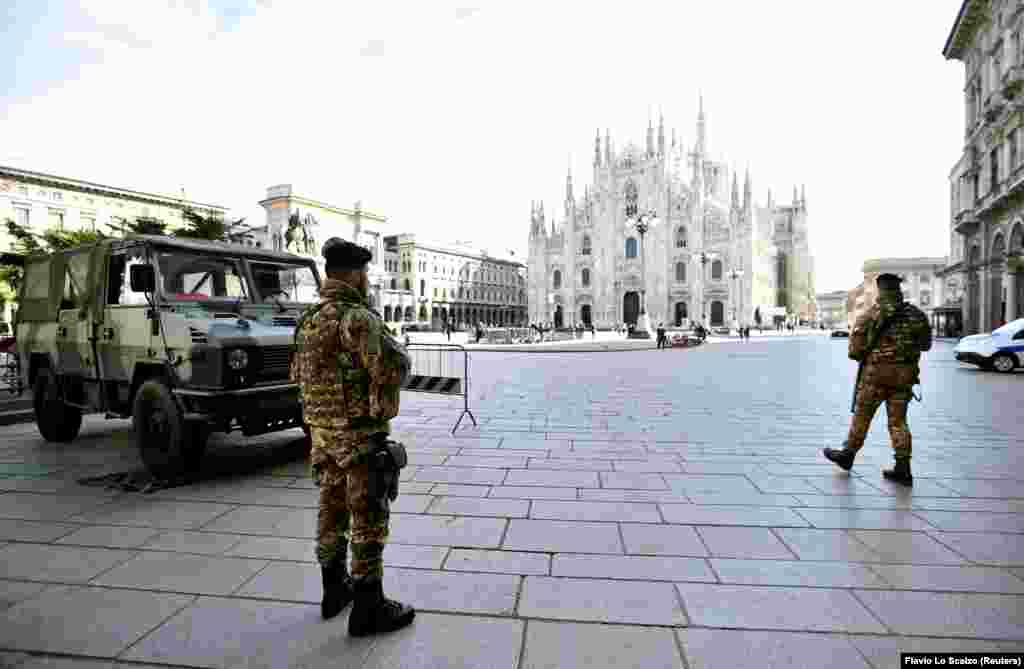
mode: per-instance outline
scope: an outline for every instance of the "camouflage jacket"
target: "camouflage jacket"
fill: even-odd
[[[879,301],[857,320],[849,338],[849,357],[854,360],[863,361],[869,364],[918,364],[921,352],[930,350],[932,342],[931,327],[925,314],[915,306],[900,299],[887,299],[880,296]],[[882,326],[887,323],[883,331]]]
[[[399,413],[400,388],[410,372],[410,360],[406,351],[387,331],[380,316],[368,305],[365,298],[358,290],[340,281],[327,279],[320,290],[321,301],[302,315],[296,330],[295,349],[290,372],[292,382],[300,384],[304,421],[314,427],[370,433],[389,430],[388,421]]]

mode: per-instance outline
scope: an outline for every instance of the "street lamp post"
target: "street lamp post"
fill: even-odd
[[[641,278],[640,305],[640,327],[634,331],[634,338],[651,339],[651,329],[650,318],[646,308],[646,286],[644,237],[647,232],[659,223],[656,213],[652,210],[638,215],[636,219],[632,222],[640,236]]]
[[[734,287],[733,314],[733,321],[738,330],[742,325],[737,317],[737,313],[742,314],[742,307],[738,307],[737,303],[741,294],[739,287],[739,279],[743,277],[744,273],[742,269],[732,269],[728,276],[733,281]]]
[[[706,274],[706,265],[712,261],[718,259],[718,254],[714,252],[706,252],[702,250],[693,257],[700,264],[701,268],[699,284],[699,295],[700,325],[704,326],[706,319],[705,306],[704,285]]]

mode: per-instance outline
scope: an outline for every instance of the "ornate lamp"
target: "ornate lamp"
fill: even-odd
[[[634,226],[640,236],[641,278],[640,320],[639,327],[634,329],[633,338],[651,339],[651,329],[650,318],[646,310],[646,286],[644,237],[648,231],[657,226],[660,222],[656,214],[653,210],[637,214],[634,219],[630,219],[630,223]]]

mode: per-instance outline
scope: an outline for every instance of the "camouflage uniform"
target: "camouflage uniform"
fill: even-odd
[[[370,435],[390,432],[389,420],[398,414],[401,385],[409,373],[410,361],[405,349],[390,336],[381,319],[358,290],[339,280],[326,279],[320,291],[321,302],[303,317],[297,329],[296,351],[291,370],[292,381],[300,384],[304,419],[310,427],[312,444],[311,459],[313,478],[320,487],[316,555],[323,567],[346,555],[349,541],[352,547],[352,576],[357,579],[380,579],[383,572],[382,554],[388,535],[389,501],[374,499],[368,492]]]
[[[910,460],[912,441],[907,422],[907,408],[912,395],[912,386],[919,382],[919,361],[921,352],[930,350],[932,341],[930,325],[924,313],[914,305],[904,302],[899,292],[880,292],[877,303],[856,322],[849,339],[849,355],[851,359],[864,362],[863,372],[856,396],[855,411],[848,434],[846,449],[855,453],[862,447],[874,415],[881,403],[886,402],[888,426],[896,460]],[[870,351],[866,351],[871,341],[876,342]],[[884,322],[885,330],[878,334]]]

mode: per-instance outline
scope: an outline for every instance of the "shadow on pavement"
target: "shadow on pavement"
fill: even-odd
[[[302,460],[308,456],[310,443],[307,437],[303,436],[285,443],[262,444],[228,443],[211,442],[202,461],[200,470],[169,479],[155,477],[140,463],[138,467],[131,470],[81,478],[76,481],[82,485],[148,494],[159,490],[218,480],[225,480],[261,473],[268,469]]]

